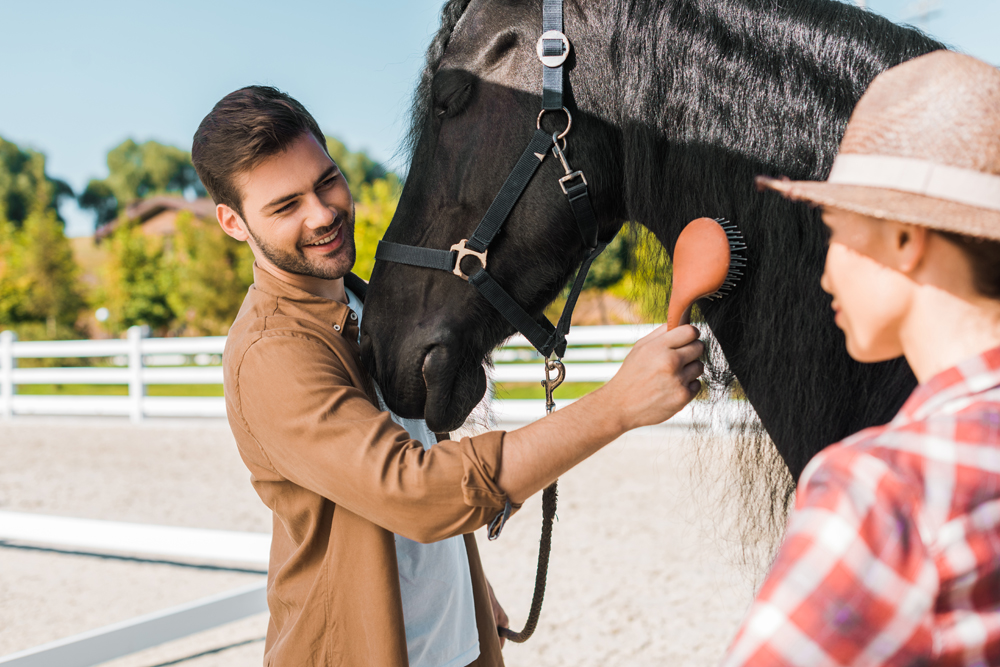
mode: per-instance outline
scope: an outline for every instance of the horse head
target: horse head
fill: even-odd
[[[437,62],[430,61],[418,94],[414,124],[414,149],[406,184],[395,216],[383,240],[399,244],[445,250],[471,236],[538,126],[564,136],[572,167],[585,173],[599,224],[599,239],[610,240],[625,221],[620,203],[620,171],[610,167],[621,153],[614,130],[570,100],[568,113],[553,110],[540,117],[542,74],[536,48],[542,2],[494,2],[471,0],[450,33]],[[469,283],[451,273],[381,261],[376,263],[366,304],[362,340],[362,355],[392,411],[406,417],[424,417],[434,431],[450,431],[459,426],[487,391],[483,364],[492,350],[515,330]],[[547,150],[542,163],[487,253],[486,265],[490,275],[531,315],[536,317],[554,299],[588,252],[559,181],[565,167]],[[574,72],[571,81],[588,79],[583,68],[600,66],[591,58],[585,66],[571,56],[565,67]],[[466,274],[480,261],[468,255],[459,263]],[[567,90],[567,101],[589,93],[579,88]],[[567,16],[567,32],[571,32],[577,16]]]

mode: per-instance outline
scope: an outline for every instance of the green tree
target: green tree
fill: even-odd
[[[0,327],[14,329],[24,339],[53,339],[76,336],[75,325],[84,302],[77,283],[77,268],[70,245],[64,234],[63,225],[54,207],[60,186],[47,177],[44,170],[44,157],[37,153],[30,153],[22,165],[14,188],[7,193],[17,192],[17,199],[29,202],[27,212],[18,224],[6,218],[6,209],[0,212]]]
[[[353,270],[359,277],[368,280],[374,267],[374,256],[378,241],[382,238],[396,211],[401,191],[398,180],[379,179],[371,183],[365,183],[360,186],[355,201],[355,240],[357,248],[357,260]]]
[[[107,163],[109,174],[107,178],[91,180],[79,198],[80,206],[95,212],[98,226],[105,224],[119,216],[127,205],[137,200],[159,194],[193,194],[204,197],[205,191],[193,167],[189,153],[179,148],[150,140],[140,144],[130,138],[108,152]]]
[[[69,242],[63,232],[63,226],[52,208],[38,208],[30,213],[25,220],[21,232],[20,268],[21,282],[28,298],[22,302],[20,309],[23,323],[44,324],[45,339],[63,338],[72,332],[80,311],[85,305],[76,280],[78,272]]]
[[[354,152],[350,151],[340,140],[327,136],[326,140],[329,153],[347,179],[353,193],[358,194],[360,187],[364,184],[372,184],[378,180],[387,179],[391,181],[398,180],[395,175],[390,173],[379,163],[373,160],[364,151]]]
[[[605,249],[594,261],[584,281],[584,289],[607,289],[619,283],[624,277],[629,266],[631,254],[627,234],[619,233],[609,244]]]
[[[46,162],[43,154],[34,151],[21,149],[15,144],[0,138],[0,219],[6,220],[16,228],[20,228],[31,211],[37,206],[58,211],[58,205],[64,198],[73,196],[73,191],[65,182],[52,178],[45,173]],[[36,201],[40,193],[44,197],[44,201]]]
[[[252,269],[253,255],[248,245],[237,241],[226,235],[218,225],[199,220],[187,211],[178,216],[172,246],[167,253],[167,273],[170,277],[167,301],[176,317],[174,328],[193,335],[225,335],[238,312],[248,288],[253,281]]]
[[[22,315],[27,299],[27,286],[21,274],[21,254],[22,246],[16,229],[12,223],[0,216],[0,330],[10,328],[22,319]]]
[[[174,314],[167,301],[168,286],[167,269],[162,241],[144,234],[134,221],[124,221],[105,242],[109,244],[109,258],[101,273],[101,286],[96,294],[95,305],[108,308],[110,314],[107,325],[113,333],[119,334],[134,325],[148,325],[151,329],[163,331],[173,322]]]

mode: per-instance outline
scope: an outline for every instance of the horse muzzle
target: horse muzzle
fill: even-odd
[[[454,353],[454,349],[441,344],[430,349],[423,360],[422,371],[426,392],[424,408],[424,417],[429,428],[436,433],[447,433],[459,428],[486,393],[487,385],[485,372],[481,364]]]

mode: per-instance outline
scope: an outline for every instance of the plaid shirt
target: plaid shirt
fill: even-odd
[[[917,388],[891,423],[861,432],[821,452],[809,463],[798,484],[796,504],[781,549],[725,660],[724,665],[804,665],[819,667],[846,665],[1000,665],[1000,347],[952,367]]]

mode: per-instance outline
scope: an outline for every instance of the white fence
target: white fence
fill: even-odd
[[[10,331],[0,332],[0,417],[7,418],[18,415],[126,416],[136,423],[148,417],[225,417],[225,405],[222,397],[148,396],[146,388],[152,385],[221,385],[223,381],[221,359],[226,337],[180,338],[145,338],[141,327],[132,327],[126,339],[36,342],[20,342]],[[570,332],[566,358],[567,382],[604,382],[612,378],[633,343],[653,329],[653,325],[577,327]],[[495,354],[492,381],[499,383],[537,383],[543,379],[541,359],[522,336],[516,336]],[[17,387],[27,385],[127,385],[128,396],[33,395],[16,393]],[[526,421],[544,414],[539,400],[506,400],[495,406],[501,420]],[[19,359],[103,359],[105,365],[66,367],[18,368]]]

